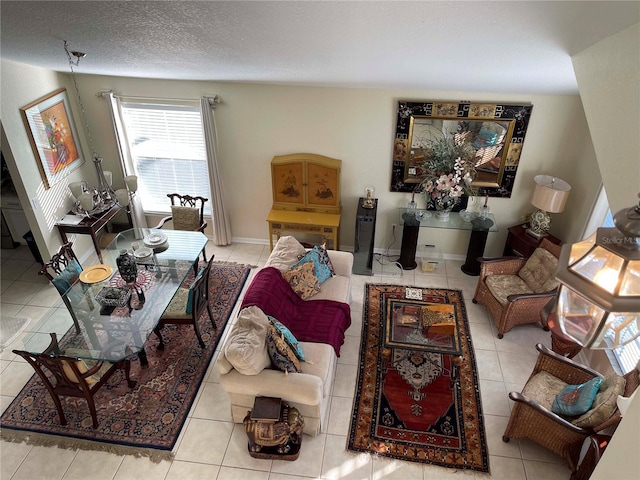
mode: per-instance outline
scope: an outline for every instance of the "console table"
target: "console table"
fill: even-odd
[[[461,270],[467,275],[478,276],[480,271],[480,265],[477,259],[483,256],[488,233],[498,231],[494,216],[489,213],[485,219],[477,217],[470,221],[464,221],[459,212],[451,212],[448,220],[440,220],[435,217],[435,213],[422,210],[409,211],[405,208],[399,208],[400,223],[403,227],[403,232],[400,257],[399,262],[406,271],[418,267],[415,258],[419,229],[421,227],[465,230],[471,232],[465,263],[461,266]]]
[[[114,206],[95,217],[86,217],[77,224],[73,224],[60,222],[56,223],[63,244],[68,242],[67,234],[81,234],[90,235],[96,252],[100,261],[103,262],[101,250],[97,235],[122,208],[116,203]]]

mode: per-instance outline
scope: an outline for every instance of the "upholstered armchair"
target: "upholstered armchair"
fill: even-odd
[[[542,324],[540,314],[545,305],[557,294],[558,282],[555,277],[561,246],[554,244],[545,238],[529,259],[517,257],[483,258],[479,259],[481,268],[473,303],[480,303],[485,305],[497,328],[500,339],[516,325],[531,323],[541,323],[543,328],[547,329],[546,324]]]
[[[593,370],[555,353],[539,343],[536,347],[539,353],[537,362],[521,393],[517,392],[510,392],[508,397],[515,402],[502,440],[507,442],[511,439],[528,439],[564,458],[568,463],[570,468],[575,471],[584,440],[592,434],[616,426],[622,418],[617,406],[618,396],[630,398],[639,385],[639,371],[635,369],[623,376],[612,374],[605,377]],[[578,386],[596,378],[601,379],[596,394],[585,413],[570,416],[557,414],[552,411],[555,399],[566,386]],[[569,396],[573,403],[576,396],[575,391]]]

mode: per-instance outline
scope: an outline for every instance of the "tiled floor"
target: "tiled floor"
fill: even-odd
[[[267,479],[274,480],[299,478],[348,479],[419,479],[478,478],[567,480],[571,473],[561,459],[529,442],[513,440],[505,444],[501,439],[511,408],[506,392],[521,389],[536,359],[534,346],[538,341],[549,345],[549,334],[534,325],[518,326],[499,341],[484,307],[471,302],[477,278],[467,276],[460,271],[461,262],[447,260],[432,273],[426,274],[416,270],[393,276],[353,276],[352,321],[339,361],[328,424],[321,435],[314,437],[305,436],[299,459],[293,462],[255,459],[247,455],[245,434],[242,426],[231,423],[227,397],[220,387],[214,359],[177,444],[174,460],[155,464],[146,459],[92,451],[77,451],[4,442],[0,443],[0,476],[1,480],[74,479],[144,480],[229,479]],[[356,379],[365,283],[388,283],[461,289],[464,295],[478,367],[490,461],[491,475],[391,460],[347,452],[345,447]],[[26,246],[13,250],[1,250],[1,306],[3,314],[29,317],[34,323],[48,316],[68,314],[55,290],[36,274],[38,269]],[[30,366],[13,355],[9,346],[0,356],[0,409],[5,409],[33,372]],[[268,245],[236,244],[226,247],[208,247],[217,259],[263,266],[269,252]]]

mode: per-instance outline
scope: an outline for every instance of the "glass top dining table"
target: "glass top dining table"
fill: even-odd
[[[208,242],[207,237],[200,232],[172,230],[158,230],[146,228],[135,228],[118,233],[106,248],[102,249],[103,264],[85,265],[80,278],[67,292],[72,315],[62,317],[54,316],[43,320],[24,340],[24,349],[32,353],[41,353],[51,342],[50,333],[56,333],[62,355],[78,358],[118,362],[137,354],[143,358],[145,343],[172,299],[191,270],[197,270],[199,256]],[[132,244],[139,249],[146,246],[153,250],[153,255],[136,260],[137,270],[136,282],[126,283],[119,273],[116,260],[123,249],[133,254]],[[78,321],[74,326],[73,315]]]

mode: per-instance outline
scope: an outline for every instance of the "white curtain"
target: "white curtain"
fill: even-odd
[[[231,229],[228,215],[224,200],[224,190],[217,155],[217,137],[214,112],[215,106],[220,101],[219,97],[200,97],[200,104],[206,151],[208,163],[212,207],[213,241],[215,245],[227,245],[231,244]]]
[[[115,96],[113,92],[106,92],[101,94],[107,101],[108,108],[110,115],[118,148],[118,152],[124,176],[131,175],[137,175],[129,150],[129,144],[126,137],[126,133],[123,125],[121,105],[120,99]],[[129,207],[131,214],[132,223],[135,228],[146,228],[148,227],[141,202],[137,195],[132,195]]]

